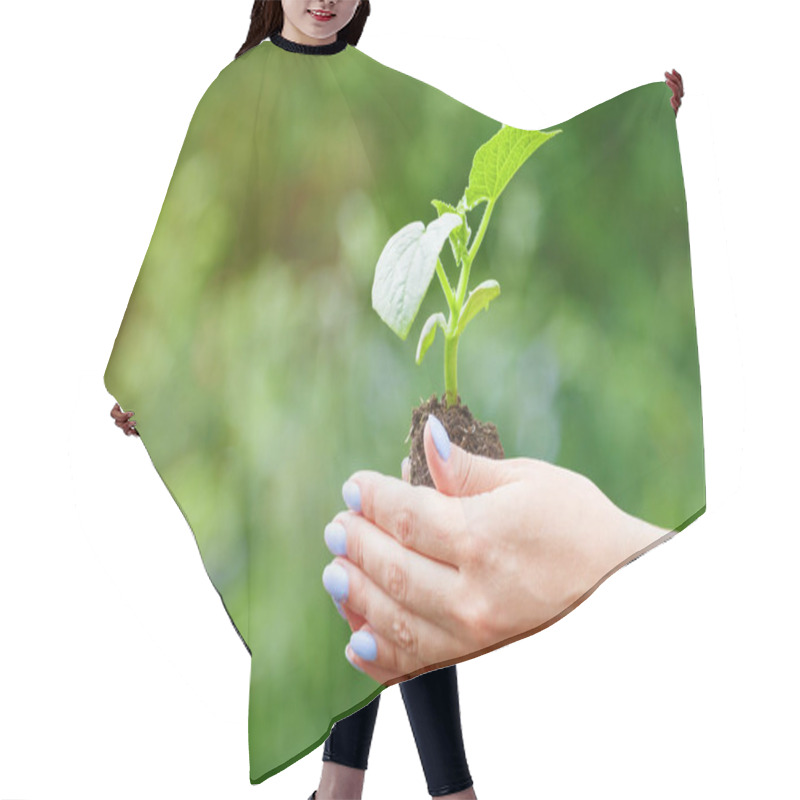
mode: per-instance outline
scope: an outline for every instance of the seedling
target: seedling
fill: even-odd
[[[459,340],[469,322],[501,292],[498,282],[492,279],[482,282],[466,295],[471,268],[479,250],[498,199],[515,174],[536,149],[561,131],[544,132],[523,130],[503,125],[499,131],[476,151],[464,194],[455,207],[437,198],[431,201],[439,216],[426,227],[420,220],[410,223],[393,235],[386,244],[377,263],[372,291],[372,304],[377,313],[402,340],[406,338],[436,272],[447,302],[449,317],[440,312],[433,313],[424,323],[417,346],[415,363],[419,364],[434,340],[438,327],[444,332],[445,406],[450,407],[458,403],[457,380],[457,353]],[[446,239],[450,242],[454,260],[460,272],[457,288],[452,288],[440,259],[440,253]],[[482,203],[486,204],[477,233],[470,242],[471,233],[466,213]]]

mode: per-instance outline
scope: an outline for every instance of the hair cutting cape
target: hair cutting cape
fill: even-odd
[[[135,411],[141,441],[195,536],[205,568],[252,659],[249,716],[250,781],[257,784],[320,745],[334,722],[368,703],[382,688],[349,665],[343,653],[351,633],[320,582],[330,558],[322,530],[344,506],[340,487],[353,472],[368,468],[399,477],[413,408],[432,394],[444,394],[443,337],[437,337],[420,366],[414,359],[421,321],[448,305],[435,277],[409,337],[401,341],[372,307],[371,292],[377,261],[391,235],[417,219],[427,225],[438,217],[433,198],[455,206],[465,191],[475,151],[501,129],[497,122],[427,84],[381,64],[352,46],[328,55],[287,51],[267,39],[224,68],[197,105],[107,367],[104,384],[123,408]],[[467,328],[458,350],[458,393],[479,420],[495,422],[507,455],[543,458],[589,476],[621,509],[665,528],[679,530],[705,510],[705,495],[700,392],[685,196],[670,89],[661,81],[628,91],[556,127],[561,130],[525,162],[499,199],[471,274],[470,287],[492,278],[502,292]],[[459,278],[446,243],[440,257],[453,287]],[[468,212],[474,237],[483,208]]]

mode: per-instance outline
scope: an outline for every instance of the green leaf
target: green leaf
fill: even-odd
[[[417,348],[416,357],[416,364],[420,364],[427,350],[433,342],[436,334],[437,325],[441,326],[442,330],[446,332],[446,320],[444,316],[440,311],[431,315],[426,321],[421,332]]]
[[[458,213],[456,208],[447,202],[435,199],[430,202],[436,209],[440,217],[445,213]]]
[[[471,209],[480,202],[496,200],[519,169],[536,149],[561,131],[543,132],[525,130],[503,125],[499,131],[476,151],[469,177],[469,184],[465,194],[467,207]]]
[[[446,202],[435,199],[431,201],[438,213],[440,217],[445,213],[452,213],[459,214],[463,223],[450,234],[450,241],[454,257],[456,264],[460,264],[467,252],[467,247],[471,233],[467,220],[463,201],[463,197],[458,207],[454,207]]]
[[[401,339],[405,340],[434,275],[440,250],[453,229],[461,223],[461,217],[451,213],[446,213],[426,226],[420,221],[412,222],[393,235],[384,248],[377,264],[372,290],[372,306],[383,320]]]
[[[470,292],[459,316],[456,329],[456,336],[461,334],[470,320],[480,311],[488,306],[491,301],[500,294],[500,286],[496,280],[491,279],[481,283]]]
[[[463,234],[463,238],[459,240],[458,249],[458,260],[460,264],[467,255],[469,241],[472,233],[467,218],[466,193],[460,199],[457,206],[456,211],[462,218],[464,222]]]

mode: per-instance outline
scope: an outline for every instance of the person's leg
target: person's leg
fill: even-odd
[[[466,760],[461,727],[456,670],[455,665],[423,674],[400,684],[401,691],[425,775],[429,793],[433,797],[474,798],[473,783]]]
[[[380,699],[379,694],[372,702],[358,711],[334,724],[323,749],[323,768],[319,786],[314,800],[358,800],[361,796],[371,743]]]

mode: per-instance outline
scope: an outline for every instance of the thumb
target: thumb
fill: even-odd
[[[451,496],[469,496],[490,491],[512,480],[511,469],[505,461],[472,454],[451,442],[443,425],[434,415],[428,414],[423,435],[424,446],[429,472],[438,491]]]

